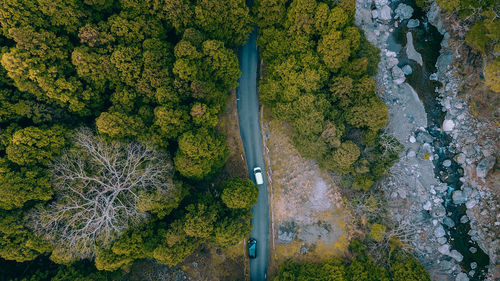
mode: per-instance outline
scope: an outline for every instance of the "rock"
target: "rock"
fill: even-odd
[[[378,10],[372,10],[371,13],[373,19],[377,19],[379,15],[379,14]]]
[[[417,19],[410,19],[407,24],[407,27],[410,28],[414,28],[419,26],[420,24],[419,20]]]
[[[453,62],[454,58],[454,54],[451,52],[447,51],[439,56],[436,63],[436,66],[438,70],[446,70],[451,63]]]
[[[297,227],[295,222],[291,221],[286,221],[279,224],[278,229],[278,240],[282,243],[289,243],[293,241],[295,239]]]
[[[308,253],[308,249],[304,246],[303,245],[300,249],[301,254],[304,255]]]
[[[414,136],[410,136],[409,141],[411,143],[415,143],[416,142],[416,138]]]
[[[408,58],[409,59],[413,60],[420,64],[422,67],[423,63],[423,60],[421,54],[416,51],[413,44],[413,39],[412,34],[411,32],[407,32],[406,36],[407,40],[406,51]]]
[[[477,250],[475,247],[471,247],[470,246],[469,251],[474,254],[475,252],[476,254]]]
[[[392,19],[391,14],[392,14],[392,10],[391,9],[388,5],[385,5],[380,8],[378,14],[379,12],[379,19],[383,20],[387,20],[387,21]]]
[[[452,163],[451,160],[447,159],[448,160],[443,161],[443,166],[446,167],[450,167]]]
[[[413,71],[412,70],[411,66],[410,65],[406,65],[404,66],[403,66],[402,70],[405,75],[411,75]]]
[[[438,81],[438,78],[437,73],[433,73],[429,75],[429,79],[431,80]]]
[[[402,3],[398,5],[398,6],[395,10],[396,15],[395,18],[400,18],[401,20],[405,20],[411,18],[412,15],[414,10],[413,9],[412,7],[403,3]]]
[[[443,220],[443,223],[449,227],[449,228],[453,228],[455,226],[455,222],[450,218],[449,217],[445,217]]]
[[[452,195],[453,203],[456,204],[461,204],[465,203],[467,199],[463,192],[464,191],[459,190],[455,190]]]
[[[450,246],[449,244],[445,244],[438,247],[439,254],[440,253],[444,255],[449,255],[450,253]]]
[[[455,124],[453,120],[447,119],[448,120],[444,120],[442,127],[443,131],[448,132],[452,131],[455,126]]]
[[[387,64],[387,68],[391,68],[397,65],[399,61],[398,59],[394,57],[390,57],[388,60]]]
[[[442,260],[440,264],[440,266],[443,270],[447,271],[445,270],[449,270],[455,265],[450,261],[446,260]]]
[[[469,281],[469,279],[467,275],[468,274],[466,274],[462,272],[460,273],[456,276],[456,277],[455,281]]]
[[[406,79],[405,76],[404,72],[398,66],[394,66],[391,71],[394,83],[398,84],[398,85],[403,83],[405,80]]]
[[[466,208],[469,209],[473,208],[477,203],[477,201],[475,200],[471,200],[467,202],[466,203]]]
[[[396,58],[397,54],[396,52],[385,49],[387,50],[384,51],[387,57],[389,57]]]
[[[444,229],[440,224],[434,231],[434,235],[438,238],[445,236],[445,234],[446,234]]]
[[[419,147],[418,156],[423,159],[428,159],[433,160],[430,158],[432,158],[431,156],[433,153],[431,145],[429,143],[425,143]]]
[[[444,244],[448,241],[447,240],[445,237],[441,237],[437,239],[438,243],[443,244]]]
[[[433,141],[433,137],[426,131],[419,130],[415,132],[416,138],[416,140],[420,143],[432,143]]]
[[[466,158],[466,156],[462,153],[458,154],[455,158],[455,160],[458,164],[462,165],[465,164]]]
[[[473,270],[477,268],[477,263],[476,262],[472,262],[470,265],[471,269],[473,269]]]
[[[470,219],[466,216],[468,215],[463,215],[460,219],[460,223],[467,223],[469,220]]]
[[[458,262],[461,262],[463,259],[462,253],[461,255],[457,250],[451,250],[449,256],[453,258]]]
[[[479,162],[476,167],[476,172],[477,176],[481,178],[485,178],[487,174],[493,167],[495,163],[495,159],[496,160],[494,156],[488,156],[490,157],[485,157],[479,161]]]
[[[468,186],[464,186],[463,188],[462,186],[462,191],[464,195],[466,198],[470,198],[473,192],[472,188]]]
[[[376,6],[377,7],[381,7],[385,5],[388,5],[389,3],[389,1],[387,0],[375,0],[374,2]]]
[[[436,217],[441,217],[445,216],[446,213],[446,209],[441,205],[436,205],[432,210],[432,216],[438,218]]]
[[[412,158],[416,156],[416,152],[414,150],[410,149],[407,153],[407,157],[410,158]]]
[[[432,203],[430,201],[426,201],[423,206],[423,209],[426,210],[427,210],[427,211],[432,209]]]
[[[451,103],[450,98],[447,98],[442,101],[442,105],[448,110],[452,109],[451,108]]]
[[[404,188],[401,188],[397,189],[397,192],[401,198],[405,199],[407,196],[407,190]]]

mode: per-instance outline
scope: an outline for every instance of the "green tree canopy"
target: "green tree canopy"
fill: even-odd
[[[252,181],[248,179],[244,179],[237,177],[232,179],[228,180],[223,183],[223,191],[221,196],[222,200],[226,205],[227,207],[235,209],[250,209],[253,205],[257,203],[257,199],[259,191]]]
[[[67,144],[67,131],[62,127],[57,125],[50,128],[29,127],[16,131],[12,136],[11,142],[6,149],[6,152],[9,160],[19,165],[29,165],[40,164],[45,165],[49,164],[51,160],[55,158]]]
[[[226,158],[226,149],[225,139],[221,136],[217,136],[213,131],[210,132],[204,128],[193,133],[190,131],[183,134],[179,139],[179,148],[175,155],[174,162],[177,170],[183,175],[189,178],[200,180],[217,171],[224,165]]]

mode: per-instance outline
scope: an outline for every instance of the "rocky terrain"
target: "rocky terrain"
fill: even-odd
[[[358,0],[356,22],[365,32],[368,39],[382,50],[378,74],[376,78],[379,93],[389,109],[389,123],[386,129],[387,134],[393,135],[405,146],[406,150],[400,161],[391,169],[391,175],[384,184],[390,211],[405,233],[410,234],[405,241],[413,247],[415,253],[430,272],[434,280],[465,280],[481,278],[477,272],[479,268],[476,262],[464,262],[469,259],[452,247],[450,230],[456,229],[456,223],[465,224],[470,223],[471,229],[468,234],[490,258],[490,277],[495,274],[495,266],[498,262],[496,255],[498,244],[498,197],[493,188],[498,185],[498,180],[488,174],[495,164],[496,158],[498,131],[487,133],[482,132],[491,127],[474,119],[470,113],[467,104],[459,96],[459,88],[460,84],[453,66],[454,54],[448,43],[450,36],[446,31],[445,25],[440,21],[439,10],[434,2],[428,13],[429,20],[443,36],[440,55],[436,63],[437,72],[430,75],[429,79],[441,82],[442,86],[435,95],[446,112],[446,116],[439,129],[450,136],[451,142],[444,149],[435,145],[439,140],[434,132],[429,131],[426,109],[415,90],[406,82],[406,76],[411,74],[413,70],[410,65],[402,65],[398,59],[402,55],[422,66],[422,55],[415,50],[412,33],[406,32],[406,46],[398,46],[391,41],[391,35],[399,24],[407,24],[408,28],[413,28],[426,23],[412,18],[413,8],[398,1],[393,3],[387,0]],[[453,170],[461,168],[465,171],[459,181],[463,183],[461,190],[456,186],[450,186],[444,183]],[[446,210],[445,206],[465,206],[467,214],[452,220],[452,213]],[[469,250],[473,256],[478,250],[472,246]],[[437,170],[440,179],[434,175]]]
[[[495,124],[483,119],[479,120],[472,115],[468,105],[461,97],[466,99],[475,93],[463,90],[461,76],[457,74],[457,68],[452,59],[465,55],[459,52],[461,42],[457,42],[454,36],[450,36],[440,17],[444,17],[435,2],[428,13],[429,19],[444,36],[441,53],[437,63],[437,78],[444,86],[439,90],[441,103],[446,114],[445,121],[448,127],[446,128],[453,139],[452,144],[456,154],[454,158],[457,164],[461,166],[464,171],[464,175],[460,180],[464,185],[461,191],[456,190],[453,194],[453,201],[457,204],[465,203],[467,210],[465,219],[469,219],[471,228],[470,235],[490,257],[490,279],[500,278],[500,261],[498,256],[500,248],[500,211],[499,198],[500,172],[497,165],[500,135],[500,128]]]

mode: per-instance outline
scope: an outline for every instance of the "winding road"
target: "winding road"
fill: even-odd
[[[259,118],[259,110],[257,92],[257,78],[258,54],[256,42],[257,34],[257,30],[254,30],[246,43],[241,49],[239,55],[239,61],[240,69],[242,73],[239,79],[239,85],[237,89],[237,105],[239,120],[241,138],[242,138],[246,159],[250,177],[255,183],[255,179],[253,173],[253,168],[257,166],[261,167],[265,176],[265,169],[262,146],[262,142]],[[250,259],[250,277],[251,281],[262,281],[266,280],[269,252],[269,203],[267,187],[267,180],[264,176],[264,184],[259,186],[259,191],[258,202],[252,209],[253,217],[252,221],[253,228],[251,232],[251,237],[257,240],[257,257],[254,259]]]

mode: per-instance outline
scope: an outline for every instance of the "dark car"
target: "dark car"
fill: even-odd
[[[257,241],[255,239],[251,238],[250,239],[248,242],[248,248],[249,258],[253,259],[256,258],[256,245]]]

